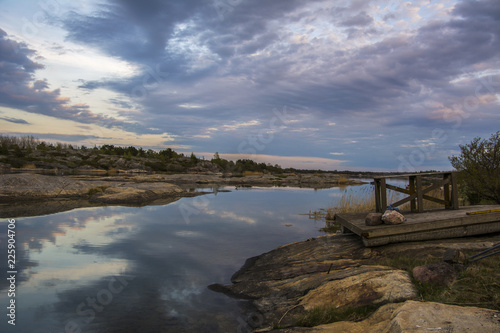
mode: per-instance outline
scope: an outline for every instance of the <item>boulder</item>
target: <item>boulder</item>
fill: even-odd
[[[448,263],[451,264],[458,264],[463,265],[465,264],[467,260],[467,256],[462,251],[454,249],[449,249],[444,253],[443,257],[443,261]]]
[[[402,332],[414,332],[418,331],[425,332],[433,331],[450,332],[482,332],[487,333],[500,332],[500,312],[488,309],[473,307],[464,307],[431,302],[425,302],[407,301],[392,314],[390,322],[389,331],[397,333]]]
[[[365,320],[358,322],[342,321],[318,326],[311,328],[291,328],[271,331],[273,332],[288,333],[304,332],[317,333],[323,332],[362,333],[368,332],[375,333],[389,332],[393,333],[414,332],[476,332],[493,333],[500,332],[500,312],[488,309],[473,307],[465,307],[429,302],[408,301],[397,304],[388,304],[381,307]]]
[[[177,186],[166,183],[150,183],[146,184],[140,183],[121,184],[120,185],[106,188],[104,190],[93,195],[90,200],[96,202],[110,204],[136,204],[155,200],[169,196],[179,195],[183,191]]]
[[[263,315],[262,326],[271,326],[278,322],[284,327],[292,325],[306,312],[318,307],[333,306],[344,309],[361,306],[401,301],[417,297],[416,291],[407,272],[386,266],[367,264],[373,256],[372,249],[366,248],[358,238],[345,235],[328,235],[286,245],[256,257],[248,259],[244,266],[231,279],[233,285],[210,285],[211,290],[222,292],[233,297],[253,300],[252,305]]]
[[[382,218],[383,213],[369,213],[365,218],[365,225],[368,226],[374,226],[379,225],[383,223]]]
[[[326,304],[339,308],[348,308],[393,302],[397,302],[417,297],[417,292],[407,272],[396,269],[392,269],[388,267],[378,266],[379,271],[374,269],[358,274],[354,274],[343,279],[330,281],[324,283],[315,289],[308,292],[302,299],[300,304],[308,311]]]
[[[394,210],[388,210],[382,215],[381,219],[385,224],[394,225],[403,223],[405,221],[405,217],[400,213]]]
[[[422,283],[431,283],[442,286],[446,286],[454,281],[456,277],[456,273],[452,265],[448,263],[444,262],[439,262],[426,265],[416,267],[412,270],[413,276],[416,280]]]

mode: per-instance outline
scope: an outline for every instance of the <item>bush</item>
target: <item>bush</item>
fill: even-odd
[[[2,143],[0,143],[0,155],[7,155],[9,154],[9,150],[7,145]]]
[[[110,186],[103,185],[102,186],[98,186],[93,188],[90,188],[88,191],[88,195],[91,196],[95,194],[102,193]]]
[[[455,169],[460,172],[459,179],[464,188],[465,195],[471,204],[478,204],[482,200],[492,200],[500,205],[500,131],[498,131],[487,140],[478,137],[474,139],[468,144],[460,145],[461,154],[458,156],[452,156],[448,158]]]

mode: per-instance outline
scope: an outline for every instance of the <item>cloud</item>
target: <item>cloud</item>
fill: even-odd
[[[80,123],[89,124],[95,124],[110,128],[122,128],[134,132],[148,132],[141,124],[119,120],[115,118],[104,115],[93,113],[87,104],[70,104],[70,98],[61,95],[60,89],[48,90],[49,84],[47,80],[35,79],[35,72],[45,67],[31,58],[37,54],[35,50],[31,49],[25,44],[9,38],[6,32],[0,29],[0,106],[20,109],[25,111],[63,119],[73,120]],[[14,121],[9,121],[19,123],[19,120]]]
[[[93,14],[87,15],[73,12],[62,21],[67,32],[67,39],[81,43],[95,46],[105,51],[109,54],[119,57],[125,60],[142,63],[153,63],[163,56],[169,36],[173,34],[177,23],[182,22],[199,12],[200,7],[206,8],[207,3],[200,0],[188,0],[180,2],[169,2],[157,0],[141,3],[131,0],[120,1],[113,0],[97,7]]]
[[[374,21],[372,17],[366,13],[362,12],[354,16],[348,18],[340,22],[340,26],[351,27],[355,26],[362,27],[367,26],[371,24]]]
[[[223,158],[230,160],[249,159],[259,163],[265,163],[278,164],[284,168],[291,167],[302,169],[312,169],[333,170],[342,168],[344,163],[349,162],[345,160],[338,160],[334,159],[309,156],[285,156],[261,154],[257,155],[239,154],[218,154]],[[210,153],[198,153],[202,156],[210,156]]]
[[[0,117],[0,119],[9,122],[19,124],[28,124],[30,123],[23,119],[14,118],[10,117]]]
[[[24,66],[22,71],[1,70],[14,78],[0,82],[15,82],[22,93],[0,96],[3,103],[45,114],[110,127],[118,127],[136,133],[172,133],[181,146],[200,151],[214,150],[237,153],[239,143],[266,130],[276,108],[288,107],[294,123],[280,123],[273,140],[258,153],[275,156],[295,154],[326,158],[333,152],[344,150],[336,145],[350,144],[350,163],[360,163],[364,166],[381,165],[392,157],[380,151],[392,146],[397,154],[411,148],[413,140],[424,140],[434,128],[447,130],[448,145],[458,144],[460,135],[453,117],[461,115],[460,129],[477,135],[493,128],[498,121],[499,67],[500,53],[499,4],[497,0],[438,2],[325,1],[265,0],[222,2],[228,5],[218,9],[213,1],[191,0],[180,2],[151,1],[145,2],[110,0],[85,11],[74,11],[54,22],[64,29],[66,41],[95,49],[113,58],[124,60],[135,69],[134,75],[126,77],[109,76],[90,81],[77,78],[80,92],[91,95],[108,89],[120,97],[105,99],[114,106],[120,119],[95,113],[85,104],[73,105],[57,89],[49,90],[49,81],[35,79],[34,73],[44,67],[31,59],[37,54],[22,44],[10,62],[13,67]],[[28,95],[37,105],[27,103]],[[3,32],[2,44],[9,40]]]
[[[496,1],[460,2],[453,11],[454,17],[448,21],[430,21],[412,33],[399,33],[394,29],[387,30],[387,37],[378,37],[376,42],[356,45],[371,30],[365,28],[373,23],[377,10],[366,2],[354,1],[344,7],[336,7],[327,2],[319,1],[306,4],[298,1],[241,1],[218,18],[216,9],[198,1],[189,1],[180,5],[155,1],[139,6],[133,1],[112,1],[101,6],[91,15],[73,13],[64,23],[69,40],[98,47],[110,55],[138,63],[143,68],[142,73],[126,81],[108,79],[86,82],[80,86],[87,89],[106,88],[130,95],[134,88],[144,88],[147,97],[140,101],[148,112],[166,114],[159,105],[168,106],[168,114],[184,113],[183,105],[203,105],[202,112],[218,119],[231,107],[235,118],[247,111],[247,106],[255,101],[254,95],[266,103],[277,105],[307,106],[326,114],[344,114],[354,111],[367,114],[384,112],[390,102],[395,109],[410,102],[420,101],[423,87],[441,93],[434,98],[454,93],[453,86],[444,86],[453,78],[475,65],[497,56],[498,32],[494,20]],[[317,37],[304,44],[290,43],[294,32],[291,26],[296,23],[309,24],[312,31],[333,31],[326,27],[327,19],[333,19],[332,24],[347,28],[345,39],[336,41],[327,36],[320,44]],[[251,110],[256,117],[266,114],[268,110]],[[176,94],[163,94],[165,90],[176,91]],[[316,5],[324,11],[313,10]],[[356,37],[351,46],[348,40]]]

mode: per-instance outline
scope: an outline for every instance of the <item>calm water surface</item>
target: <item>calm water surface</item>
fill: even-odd
[[[89,208],[38,217],[11,217],[16,219],[16,327],[7,324],[8,282],[4,277],[0,283],[1,332],[246,332],[244,323],[247,318],[243,308],[246,303],[209,290],[207,286],[214,283],[229,284],[231,275],[240,268],[247,258],[269,251],[278,246],[320,235],[325,222],[315,221],[302,214],[334,204],[345,189],[336,188],[321,190],[290,188],[255,188],[240,190],[230,188],[232,192],[217,192],[193,198],[185,198],[166,206]],[[6,233],[8,221],[0,220],[1,250],[4,255],[0,266],[3,276],[7,275]]]

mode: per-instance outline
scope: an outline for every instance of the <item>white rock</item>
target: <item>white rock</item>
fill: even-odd
[[[400,213],[394,210],[387,210],[382,216],[382,221],[386,224],[392,225],[399,224],[403,223],[405,221],[405,217]]]

